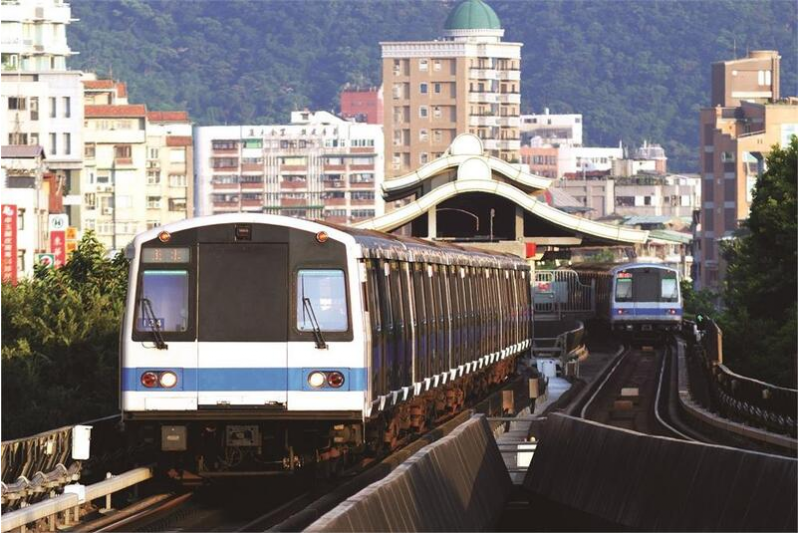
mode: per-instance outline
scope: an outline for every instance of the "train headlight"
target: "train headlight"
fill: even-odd
[[[158,238],[161,242],[165,243],[169,242],[171,238],[171,234],[167,231],[162,231],[158,234]]]
[[[152,388],[157,386],[159,381],[158,375],[154,372],[149,371],[143,373],[141,377],[141,382],[144,387],[148,388]]]
[[[314,388],[320,388],[324,385],[326,381],[326,377],[324,373],[317,371],[310,373],[307,380],[309,385]]]
[[[164,372],[160,374],[159,381],[161,387],[168,388],[172,388],[177,384],[178,378],[176,374],[168,371],[169,372]]]
[[[327,379],[328,384],[333,388],[341,388],[345,381],[344,375],[341,372],[335,371],[329,373]]]

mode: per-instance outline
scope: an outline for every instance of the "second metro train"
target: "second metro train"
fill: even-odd
[[[207,476],[258,471],[288,472],[318,461],[343,464],[341,459],[393,448],[407,434],[417,432],[505,380],[514,370],[516,358],[531,348],[530,266],[516,256],[279,216],[241,213],[185,220],[139,234],[128,250],[131,260],[129,288],[121,342],[121,409],[127,433],[138,442],[149,442],[159,450],[159,459],[171,468]]]
[[[576,272],[581,283],[587,285],[593,282],[595,287],[595,302],[598,318],[606,322],[612,331],[623,334],[636,334],[677,330],[681,328],[683,312],[679,272],[675,269],[664,265],[649,263],[628,263],[624,264],[602,263],[579,263],[568,267]]]

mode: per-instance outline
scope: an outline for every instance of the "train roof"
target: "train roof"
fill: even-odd
[[[675,268],[663,264],[653,263],[637,263],[633,262],[625,263],[618,263],[604,262],[592,263],[589,262],[585,263],[579,263],[563,268],[577,271],[592,272],[604,272],[615,273],[624,270],[639,268],[654,268],[678,272]]]
[[[428,241],[423,239],[389,234],[373,230],[360,229],[322,221],[259,213],[231,213],[226,214],[197,217],[176,222],[152,229],[137,235],[125,254],[132,258],[134,248],[144,242],[156,239],[161,231],[176,232],[203,226],[221,224],[244,223],[275,225],[315,232],[330,229],[329,233],[332,239],[343,240],[349,236],[365,257],[372,258],[445,264],[526,270],[530,268],[526,260],[509,253],[493,252],[474,247],[439,241]]]

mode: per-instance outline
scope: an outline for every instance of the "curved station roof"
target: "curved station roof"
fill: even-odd
[[[381,216],[359,223],[356,227],[381,231],[410,233],[414,236],[465,242],[486,242],[496,244],[501,242],[534,243],[541,245],[569,246],[601,244],[635,244],[645,242],[649,232],[594,221],[570,214],[548,204],[544,197],[553,180],[527,172],[524,166],[514,165],[485,154],[481,140],[476,135],[460,134],[444,154],[413,172],[385,182],[383,186],[384,198],[389,201],[412,197],[410,202]]]

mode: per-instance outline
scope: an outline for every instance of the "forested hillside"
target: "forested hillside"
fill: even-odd
[[[380,84],[380,41],[435,39],[454,1],[353,0],[311,1],[212,1],[72,0],[73,15],[81,20],[69,26],[69,44],[81,54],[71,59],[71,66],[116,77],[128,82],[131,100],[147,103],[152,109],[187,108],[197,123],[262,123],[288,120],[288,112],[297,107],[336,109],[340,89],[345,83]],[[782,94],[797,94],[797,3],[792,1],[640,1],[596,0],[581,2],[488,0],[506,29],[506,40],[523,42],[523,111],[583,112],[585,143],[594,145],[637,144],[646,139],[666,146],[672,170],[696,172],[699,108],[709,103],[711,62],[744,54],[749,49],[778,49],[782,56]]]

